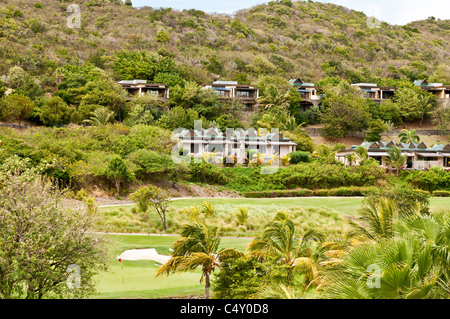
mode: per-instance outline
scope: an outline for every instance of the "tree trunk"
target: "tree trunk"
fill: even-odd
[[[115,180],[115,185],[117,193],[117,196],[120,196],[120,182],[122,181],[118,180]]]
[[[164,229],[165,233],[167,230],[167,226],[165,213],[163,211],[163,215],[161,216],[163,216],[162,220],[163,218],[163,224]]]
[[[205,299],[209,299],[210,280],[210,274],[211,273],[207,272],[205,274]]]

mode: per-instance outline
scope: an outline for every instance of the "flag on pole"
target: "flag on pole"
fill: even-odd
[[[118,260],[121,265],[121,270],[123,282],[124,285],[124,277],[123,268],[122,259],[120,258],[118,258]]]

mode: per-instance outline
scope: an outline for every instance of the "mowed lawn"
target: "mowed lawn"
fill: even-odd
[[[93,298],[150,298],[183,297],[193,295],[200,295],[204,293],[204,285],[199,282],[201,275],[200,271],[177,274],[166,277],[154,277],[160,264],[153,261],[123,261],[122,266],[115,258],[124,251],[130,249],[155,248],[159,254],[170,255],[170,246],[176,240],[178,236],[146,235],[107,235],[110,241],[110,268],[98,276],[98,294]],[[363,198],[290,198],[268,199],[228,199],[195,198],[174,200],[172,206],[177,209],[199,205],[206,200],[216,206],[224,205],[239,206],[267,206],[267,208],[293,209],[298,208],[321,208],[333,210],[343,215],[353,215],[361,206]],[[221,247],[235,248],[244,252],[251,240],[250,238],[222,238]],[[431,210],[437,210],[450,209],[450,198],[431,198]],[[133,205],[121,205],[123,206],[106,207],[100,208],[100,213],[121,209],[130,211]]]
[[[121,298],[146,298],[185,297],[191,295],[200,295],[204,293],[204,284],[200,284],[201,271],[189,272],[154,278],[157,270],[162,265],[154,261],[143,260],[141,261],[131,261],[123,260],[121,265],[116,257],[126,250],[131,249],[136,249],[155,248],[159,254],[170,255],[170,246],[177,238],[177,236],[124,235],[107,235],[110,242],[110,259],[109,268],[106,272],[102,272],[97,278],[98,284],[97,289],[99,293],[92,298],[110,299]],[[222,238],[221,243],[221,247],[235,248],[244,252],[252,239]]]

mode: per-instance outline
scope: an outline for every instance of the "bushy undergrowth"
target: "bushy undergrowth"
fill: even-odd
[[[342,187],[359,186],[372,186],[376,185],[377,181],[385,178],[385,174],[378,164],[372,161],[368,161],[362,165],[351,167],[345,167],[340,164],[327,164],[320,161],[314,161],[307,163],[301,163],[286,167],[280,167],[275,174],[262,174],[260,168],[225,168],[223,170],[228,178],[227,188],[243,192],[268,191],[304,189],[314,190],[319,189],[329,189]]]
[[[412,171],[404,173],[406,176],[406,180],[412,185],[421,189],[429,191],[442,190],[450,190],[450,171],[446,171],[440,167],[435,167],[427,171]]]
[[[333,197],[331,196],[341,197],[360,196],[362,197],[374,191],[377,187],[340,187],[333,189],[321,189],[313,190],[303,189],[287,190],[265,191],[243,192],[242,195],[248,198],[265,198],[288,197],[309,197],[313,196],[322,197]]]

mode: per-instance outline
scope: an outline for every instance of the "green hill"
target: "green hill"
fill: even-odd
[[[200,83],[214,79],[238,80],[242,83],[256,82],[259,77],[265,75],[276,75],[287,78],[300,77],[306,81],[316,81],[328,76],[346,78],[352,82],[377,81],[382,78],[396,78],[405,77],[410,80],[427,77],[432,81],[450,83],[450,67],[447,62],[450,34],[450,20],[437,20],[432,18],[402,26],[395,26],[382,22],[379,28],[370,28],[367,23],[367,17],[362,13],[340,6],[309,1],[275,1],[237,12],[235,17],[222,14],[207,14],[198,10],[155,9],[150,7],[136,8],[124,4],[119,0],[78,0],[81,10],[81,28],[71,28],[67,27],[67,20],[71,13],[66,10],[71,2],[48,0],[1,0],[0,7],[0,75],[6,74],[11,66],[19,65],[33,75],[39,75],[44,86],[53,87],[55,80],[54,70],[66,64],[82,64],[89,62],[110,72],[117,79],[121,78],[111,69],[115,59],[114,52],[124,50],[145,50],[173,57],[184,70],[187,77]]]

